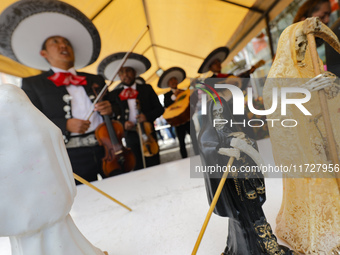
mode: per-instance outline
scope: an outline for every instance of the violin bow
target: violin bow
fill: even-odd
[[[137,122],[137,126],[139,138],[141,150],[142,161],[143,163],[143,167],[146,168],[146,165],[144,153],[143,141],[141,127],[141,123]]]
[[[144,155],[143,139],[141,127],[142,124],[137,120],[137,130],[139,138],[141,153],[143,165],[144,168],[146,168],[145,156]],[[140,110],[140,103],[138,99],[136,99],[136,107],[139,115],[141,113]]]
[[[97,102],[101,100],[105,93],[107,92],[108,88],[113,82],[122,66],[123,66],[132,52],[143,37],[149,29],[149,25],[146,25],[142,30],[141,32],[133,44],[130,50],[127,52],[115,71],[113,77],[109,83],[110,84],[105,84],[105,85],[100,92],[92,104],[92,110],[85,116],[89,116],[85,119],[88,120],[89,120],[93,113],[94,106]]]

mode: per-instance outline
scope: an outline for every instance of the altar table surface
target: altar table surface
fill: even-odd
[[[91,183],[116,199],[130,207],[134,211],[130,212],[97,192],[84,185],[77,186],[77,195],[71,211],[71,215],[79,229],[91,243],[104,251],[108,251],[110,255],[187,255],[191,254],[209,208],[203,178],[190,178],[190,157],[141,170]],[[228,219],[212,214],[211,218],[197,253],[203,255],[221,254],[225,247],[228,228]],[[278,178],[266,178],[267,199],[264,208],[268,221],[275,230],[275,219],[281,204],[282,194],[282,179]],[[266,139],[258,142],[261,155],[266,163],[274,164],[272,159],[270,140]],[[11,255],[10,243],[8,237],[0,237],[0,255]]]

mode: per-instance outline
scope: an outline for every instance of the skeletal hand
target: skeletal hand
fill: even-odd
[[[250,148],[253,149],[252,144],[252,142],[246,136],[243,132],[233,132],[228,135],[229,137],[233,137],[231,140],[231,147],[229,148],[220,148],[218,152],[219,154],[224,155],[231,157],[235,157],[238,161],[240,158],[241,151],[246,153],[246,155]],[[239,144],[238,140],[240,140],[244,141],[243,143],[249,148],[244,151],[244,148],[237,148],[232,145],[233,144]]]
[[[330,72],[325,72],[323,73],[318,75],[307,82],[300,87],[305,88],[312,92],[313,91],[315,91],[327,88],[333,86],[334,82],[337,76]]]
[[[241,151],[239,149],[232,147],[230,148],[220,148],[218,152],[221,155],[229,156],[230,157],[234,157],[238,160],[239,160]],[[246,141],[246,137],[244,133],[242,132],[233,132],[229,134],[228,137],[235,137],[232,139],[241,139]]]
[[[257,166],[261,166],[265,165],[265,164],[259,152],[249,143],[250,139],[246,139],[248,138],[241,132],[235,132],[230,134],[241,137],[243,138],[232,138],[230,141],[230,147],[228,148],[220,148],[218,151],[219,154],[231,157],[235,157],[236,160],[243,160],[243,164],[246,162],[244,157],[241,158],[241,152],[243,153],[252,159]],[[262,178],[263,174],[259,172],[256,172],[252,174],[257,178]]]
[[[331,99],[337,96],[340,90],[340,86],[338,84],[334,83],[330,86],[325,88],[325,93],[328,99]]]
[[[245,133],[241,132],[233,132],[228,135],[229,137],[232,136],[236,138],[241,138],[239,139],[245,140],[246,138]]]
[[[252,145],[253,145],[253,141],[250,140],[245,134],[246,133],[240,132],[233,132],[228,135],[230,137],[234,137],[242,140],[246,142],[247,144]]]
[[[219,152],[219,154],[231,157],[235,157],[238,161],[240,157],[240,150],[236,148],[219,148],[218,154]]]

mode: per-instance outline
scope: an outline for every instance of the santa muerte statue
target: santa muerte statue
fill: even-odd
[[[0,192],[0,210],[3,214],[0,218],[0,236],[9,236],[13,255],[42,255],[46,254],[55,255],[63,255],[67,254],[78,255],[102,255],[107,254],[90,243],[78,229],[69,213],[71,209],[76,193],[76,189],[72,174],[72,170],[60,130],[37,109],[22,90],[16,86],[7,84],[0,84],[0,130],[2,134],[0,138],[0,159],[2,163],[0,174],[0,184],[2,192]]]
[[[199,142],[202,164],[206,166],[226,166],[230,157],[234,157],[233,169],[237,171],[230,171],[214,210],[217,215],[224,217],[229,217],[229,226],[227,242],[227,246],[222,254],[227,255],[235,255],[296,254],[286,247],[279,245],[270,225],[267,221],[264,213],[262,207],[266,199],[264,178],[261,171],[257,171],[246,173],[239,172],[240,166],[259,166],[264,163],[257,149],[256,142],[248,137],[237,125],[213,125],[213,119],[233,119],[232,110],[227,102],[222,97],[220,105],[215,103],[211,100],[208,104],[207,115],[203,116],[205,125],[203,126],[199,135]],[[223,173],[219,172],[206,172],[204,178],[209,202],[211,203],[221,179]]]
[[[340,254],[340,229],[339,154],[340,134],[339,129],[340,123],[339,112],[340,89],[334,74],[324,71],[323,64],[316,52],[314,40],[314,36],[320,37],[339,53],[340,51],[340,44],[335,34],[318,19],[314,17],[292,25],[285,29],[281,35],[275,60],[270,70],[263,92],[265,105],[268,110],[272,104],[272,92],[274,88],[285,89],[292,87],[302,88],[310,92],[309,100],[302,105],[311,114],[305,115],[295,104],[287,105],[285,118],[294,120],[297,124],[293,127],[286,128],[279,125],[273,127],[269,126],[269,130],[275,164],[285,166],[292,165],[298,167],[297,171],[283,173],[283,198],[281,208],[277,217],[277,223],[276,234],[297,251],[306,254]],[[279,105],[276,110],[266,117],[272,119],[282,119],[281,109]],[[307,96],[302,93],[293,93],[293,97],[302,99]],[[337,71],[337,64],[333,62],[331,66],[333,71]]]

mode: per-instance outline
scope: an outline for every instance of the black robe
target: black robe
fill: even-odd
[[[248,173],[230,172],[222,190],[214,211],[218,215],[225,217],[229,217],[229,228],[227,246],[224,254],[243,255],[282,254],[290,254],[283,250],[277,243],[277,239],[272,233],[270,226],[266,221],[262,206],[266,200],[265,193],[265,185],[263,176],[261,172]],[[213,110],[214,102],[211,100],[208,104],[207,113],[204,117],[203,123],[204,123],[198,138],[199,142],[200,154],[203,166],[226,166],[229,160],[228,156],[218,154],[219,148],[231,148],[230,143],[233,136],[228,136],[233,132],[238,132],[243,131],[237,126],[230,127],[230,124],[225,124],[222,129],[218,130],[213,126]],[[212,201],[223,174],[223,172],[213,172],[215,173],[204,172],[204,178],[209,204]],[[234,160],[233,166],[238,170],[242,166],[255,166],[256,164],[249,156],[241,151],[240,160]],[[222,118],[230,120],[233,119],[232,111],[226,101],[221,97],[223,109]],[[248,138],[247,141],[257,150],[256,142]]]

